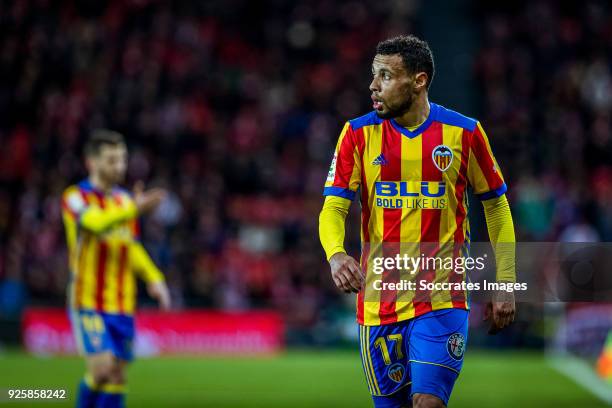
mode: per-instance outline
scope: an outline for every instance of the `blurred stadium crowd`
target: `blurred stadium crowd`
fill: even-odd
[[[0,315],[16,314],[25,302],[62,305],[68,274],[59,198],[63,188],[85,176],[80,149],[90,128],[109,127],[127,135],[131,156],[127,185],[141,179],[172,192],[160,208],[143,223],[145,245],[167,275],[175,303],[179,306],[211,306],[230,310],[263,306],[278,308],[295,327],[312,325],[344,301],[334,290],[317,236],[317,216],[322,203],[321,190],[341,123],[369,111],[370,63],[376,43],[387,36],[420,31],[415,18],[418,8],[401,1],[250,2],[245,0],[186,2],[170,6],[163,2],[143,0],[60,4],[44,1],[17,1],[0,7],[0,204]],[[478,105],[473,112],[483,123],[507,179],[519,240],[612,240],[612,140],[610,136],[612,20],[603,3],[587,2],[570,11],[552,2],[529,2],[503,11],[483,1],[474,16],[482,42],[473,64]],[[357,205],[353,206],[351,231],[353,254],[358,249]]]
[[[571,241],[584,242],[612,240],[612,146],[611,129],[612,89],[612,21],[609,5],[603,2],[568,3],[564,2],[527,2],[524,7],[514,4],[502,13],[494,7],[487,13],[487,5],[483,4],[482,47],[476,60],[475,77],[481,87],[482,119],[509,184],[511,204],[520,241]],[[519,8],[521,13],[512,13],[513,8]]]

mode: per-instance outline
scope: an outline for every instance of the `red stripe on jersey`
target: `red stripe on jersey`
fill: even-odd
[[[132,230],[134,238],[134,239],[139,240],[140,240],[140,232],[141,232],[140,228],[140,224],[138,219],[136,218],[132,220],[131,225]]]
[[[86,204],[89,204],[89,199],[88,195],[86,191],[82,189],[79,189],[79,191],[82,197]]]
[[[363,158],[365,149],[365,137],[363,133],[363,128],[362,128],[355,132],[355,140],[359,153],[361,168],[361,187],[362,219],[362,225],[363,241],[369,244],[369,229],[370,211],[368,198],[368,189],[365,174]],[[359,291],[357,298],[357,323],[364,324],[364,289]],[[361,265],[363,269],[367,274],[367,260],[369,256],[369,248],[367,245],[361,255]]]
[[[355,132],[355,141],[359,154],[361,169],[360,176],[361,188],[360,186],[361,194],[362,216],[362,225],[363,241],[368,243],[370,239],[369,234],[370,206],[369,205],[369,192],[367,186],[364,158],[365,150],[365,136],[362,127]]]
[[[124,308],[124,304],[123,300],[124,294],[124,279],[127,261],[127,245],[121,245],[119,251],[118,280],[117,302],[118,304],[119,312],[123,314]]]
[[[461,248],[465,242],[463,230],[463,224],[467,215],[466,209],[464,205],[465,192],[467,185],[467,168],[469,156],[469,132],[464,129],[462,134],[461,143],[461,162],[460,167],[455,185],[455,194],[457,203],[456,216],[456,228],[454,238],[453,256],[456,258],[461,256]],[[465,292],[460,290],[451,290],[451,299],[454,308],[466,308],[465,296]],[[464,279],[463,275],[451,271],[449,277],[449,282],[454,283],[459,283]]]
[[[401,181],[401,139],[403,136],[397,130],[393,128],[389,121],[384,121],[382,136],[381,152],[387,160],[387,164],[381,167],[381,181]],[[395,209],[383,208],[383,215],[384,224],[383,231],[383,257],[395,257],[399,252],[401,237],[401,231],[402,209]],[[380,323],[382,325],[397,322],[396,305],[397,291],[383,290],[381,294],[379,311]],[[386,282],[398,282],[400,278],[399,271],[394,269],[383,272],[382,280]]]
[[[104,294],[105,278],[106,264],[108,252],[108,245],[104,242],[100,242],[98,246],[97,278],[96,281],[96,310],[101,311],[103,310],[104,302]]]
[[[438,122],[434,122],[422,135],[422,180],[431,182],[442,181],[442,173],[435,165],[432,159],[432,152],[435,147],[443,143],[443,129],[442,124]],[[441,209],[421,209],[421,253],[426,257],[435,257],[439,249],[439,234],[441,214]],[[417,289],[414,304],[416,317],[432,310],[430,291]],[[427,269],[419,271],[419,277],[417,281],[423,279],[427,282],[433,282],[435,275],[435,270],[431,270]]]
[[[485,138],[477,125],[473,132],[472,147],[479,166],[486,180],[490,190],[498,189],[504,183],[498,172],[494,171],[495,167],[492,157],[487,148]]]
[[[351,176],[355,165],[354,148],[355,146],[351,126],[348,127],[337,152],[336,169],[334,179],[333,186],[348,188]]]
[[[98,199],[99,203],[101,209],[105,209],[106,205],[105,204],[105,197],[103,193],[96,191],[94,193]]]

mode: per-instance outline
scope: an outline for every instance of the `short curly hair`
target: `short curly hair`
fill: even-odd
[[[435,70],[433,56],[432,52],[427,42],[412,35],[401,35],[396,37],[390,38],[383,41],[379,42],[376,48],[376,54],[383,55],[390,55],[399,54],[402,58],[405,67],[409,73],[413,74],[419,72],[425,72],[428,77],[426,87],[429,88],[434,76]]]

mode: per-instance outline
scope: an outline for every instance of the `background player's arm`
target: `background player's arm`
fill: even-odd
[[[95,234],[99,234],[105,231],[114,225],[130,220],[138,216],[138,208],[134,202],[130,200],[125,206],[114,205],[111,203],[103,209],[97,205],[93,205],[86,202],[77,188],[70,188],[64,194],[62,202],[62,206],[64,211],[64,219],[73,219],[81,227]]]
[[[65,212],[75,220],[79,226],[95,234],[100,234],[115,225],[136,218],[140,214],[148,211],[156,207],[166,195],[165,191],[161,189],[153,189],[145,192],[143,183],[139,182],[135,187],[133,200],[127,200],[125,205],[117,205],[110,201],[107,204],[105,208],[86,202],[77,187],[70,188],[64,193],[62,205]]]
[[[80,215],[79,220],[79,225],[95,234],[99,234],[107,230],[114,225],[125,222],[138,216],[138,210],[135,204],[131,200],[125,207],[114,206],[110,206],[103,209],[97,206],[93,205],[88,206]]]
[[[163,274],[155,264],[146,251],[146,250],[140,242],[134,242],[131,248],[130,257],[132,262],[132,266],[136,275],[141,278],[144,282],[148,283],[163,282],[165,279]]]
[[[164,276],[162,273],[150,257],[141,243],[136,241],[132,244],[131,253],[132,268],[137,276],[147,283],[147,291],[150,296],[158,301],[162,309],[166,310],[170,308],[170,298],[169,293]]]

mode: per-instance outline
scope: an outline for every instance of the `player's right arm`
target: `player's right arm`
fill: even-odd
[[[83,228],[95,234],[100,234],[117,224],[136,218],[140,213],[145,212],[157,206],[166,194],[162,189],[155,189],[145,192],[139,183],[135,189],[133,200],[127,200],[125,204],[120,206],[109,200],[104,209],[94,203],[89,203],[83,196],[78,187],[74,186],[69,187],[64,193],[62,199],[62,206],[65,216],[75,221],[79,227]]]
[[[331,269],[332,278],[337,287],[346,292],[358,292],[363,285],[364,277],[358,262],[347,254],[344,248],[345,226],[346,217],[351,203],[355,196],[360,184],[360,160],[350,123],[346,122],[339,138],[328,174],[324,190],[325,201],[319,217],[319,236]]]
[[[89,203],[77,186],[71,186],[65,190],[62,196],[62,206],[65,223],[73,223],[96,234],[103,232],[113,225],[136,217],[138,213],[136,205],[132,202],[123,207],[113,205],[103,209],[97,205]]]
[[[95,234],[99,234],[107,230],[114,225],[130,220],[138,216],[138,209],[135,203],[130,200],[125,206],[118,206],[109,202],[107,206],[103,209],[97,205],[87,203],[78,191],[67,194],[64,199],[65,207],[73,216],[76,219],[79,226]]]

